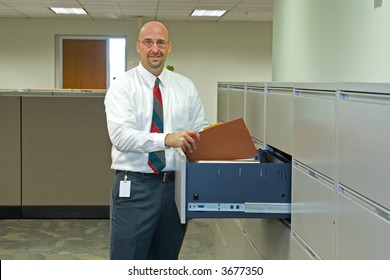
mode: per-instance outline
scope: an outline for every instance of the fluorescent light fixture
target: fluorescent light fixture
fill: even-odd
[[[85,10],[82,8],[66,8],[54,7],[50,7],[51,10],[57,14],[73,14],[82,15],[87,14]]]
[[[228,10],[194,10],[191,15],[192,16],[207,16],[220,17]]]

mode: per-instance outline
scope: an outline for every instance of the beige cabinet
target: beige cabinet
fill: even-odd
[[[240,118],[245,118],[245,84],[234,84],[230,86],[229,91],[229,101],[228,112],[229,120],[232,120]]]
[[[390,259],[390,248],[388,240],[390,233],[390,189],[388,185],[390,178],[390,167],[388,157],[390,150],[390,129],[388,122],[390,115],[390,84],[350,84],[340,84],[338,121],[339,129],[339,149],[338,172],[339,176],[337,198],[338,208],[337,259]]]
[[[288,154],[292,155],[293,131],[293,89],[289,84],[271,83],[267,85],[266,98],[266,117],[265,134],[266,144],[271,146]]]
[[[257,145],[258,144],[262,148],[264,147],[265,139],[265,83],[248,83],[246,86],[245,116],[245,122],[251,135]]]
[[[222,122],[227,122],[229,119],[228,115],[229,107],[229,89],[230,85],[226,83],[218,83],[217,104],[217,121]]]
[[[261,88],[252,89],[250,83],[246,83],[245,98],[245,119],[254,139],[263,140],[265,149],[271,147],[292,156],[292,182],[291,221],[272,219],[232,219],[225,222],[217,221],[219,254],[225,258],[254,258],[253,250],[243,244],[247,239],[260,258],[269,259],[389,259],[390,210],[390,167],[388,157],[390,153],[390,127],[388,123],[390,116],[390,84],[344,83],[292,83],[273,82],[264,84],[264,116],[263,109]],[[249,252],[244,255],[231,243],[236,242]],[[264,131],[261,127],[263,115],[264,119]]]

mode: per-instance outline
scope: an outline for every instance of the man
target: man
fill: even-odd
[[[110,259],[178,259],[186,227],[180,223],[174,200],[174,148],[179,147],[188,153],[196,149],[195,139],[200,139],[199,131],[209,124],[195,86],[188,78],[168,70],[164,66],[166,59],[172,48],[167,28],[160,22],[153,21],[145,24],[140,30],[136,48],[141,60],[138,66],[126,72],[123,76],[116,79],[106,94],[105,102],[108,130],[112,145],[112,169],[116,170],[111,196],[110,213]],[[156,121],[155,116],[161,118]]]

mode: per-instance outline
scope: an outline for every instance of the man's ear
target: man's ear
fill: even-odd
[[[136,46],[136,50],[139,55],[140,53],[140,42],[137,41]]]

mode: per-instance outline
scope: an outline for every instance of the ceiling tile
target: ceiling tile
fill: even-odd
[[[0,0],[0,18],[4,17],[27,18],[53,18],[52,13],[47,12],[49,7],[84,7],[90,16],[74,16],[70,18],[97,19],[107,19],[120,20],[141,17],[151,19],[197,21],[248,21],[248,17],[252,21],[272,21],[272,12],[273,0]],[[198,17],[189,17],[190,13],[195,9],[225,9],[229,11],[222,18]],[[71,17],[61,16],[60,18],[67,19]]]

